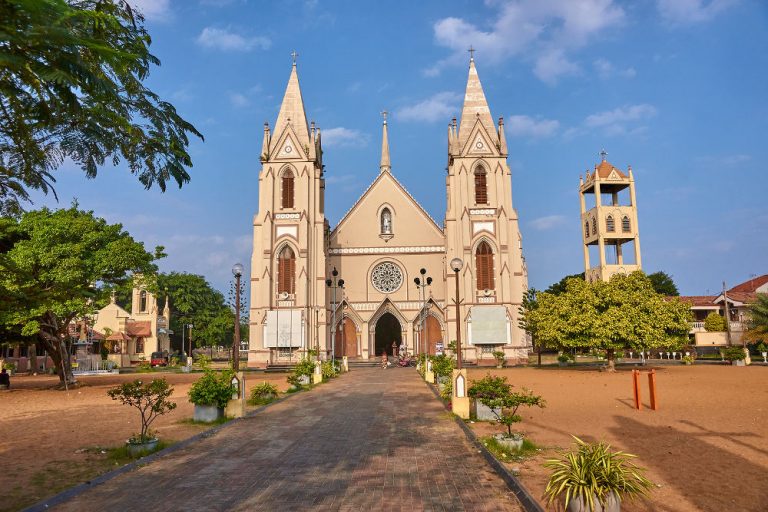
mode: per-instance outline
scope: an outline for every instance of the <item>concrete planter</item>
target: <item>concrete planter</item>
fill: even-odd
[[[214,422],[223,417],[223,409],[215,405],[199,405],[195,404],[193,420],[196,421],[209,423]]]
[[[612,492],[607,496],[605,505],[601,505],[596,497],[594,500],[594,508],[591,512],[620,512],[621,508],[621,503],[614,492]],[[570,500],[566,512],[588,512],[590,511],[588,503],[587,504],[583,498],[580,497]]]
[[[147,441],[143,443],[137,443],[127,442],[126,445],[128,453],[132,456],[137,456],[148,453],[154,451],[157,447],[159,440],[156,438]]]
[[[746,364],[745,360],[736,360],[731,362],[731,364],[734,366],[746,366]]]
[[[507,449],[516,451],[522,448],[524,438],[522,436],[518,437],[508,437],[504,434],[495,434],[494,437],[498,444],[502,446]]]
[[[471,403],[471,412],[474,417],[479,421],[496,421],[497,417],[493,414],[493,410],[485,405],[481,402],[473,399]],[[494,410],[498,413],[501,414],[501,410],[498,408]]]

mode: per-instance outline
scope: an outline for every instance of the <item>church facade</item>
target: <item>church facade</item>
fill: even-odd
[[[393,351],[393,345],[412,354],[436,354],[449,348],[460,330],[464,360],[482,363],[494,361],[493,352],[502,351],[508,363],[526,360],[530,344],[518,325],[519,309],[528,282],[517,212],[513,207],[511,174],[502,118],[494,123],[474,62],[471,58],[465,96],[459,124],[454,117],[448,128],[448,175],[435,172],[434,181],[446,187],[446,209],[442,225],[434,220],[394,176],[389,155],[387,116],[382,125],[382,148],[378,176],[334,228],[325,217],[325,172],[320,128],[307,123],[295,61],[274,129],[265,124],[259,178],[259,210],[254,219],[253,255],[251,263],[249,368],[296,362],[308,349],[315,350],[324,358],[346,356],[352,359],[371,359]]]

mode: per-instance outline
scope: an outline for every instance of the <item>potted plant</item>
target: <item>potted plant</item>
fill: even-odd
[[[7,370],[7,371],[11,376],[15,375],[15,374],[17,367],[17,363],[13,362],[9,362],[7,361],[2,364],[2,368]]]
[[[512,431],[512,426],[516,423],[522,421],[522,417],[516,414],[521,406],[531,407],[536,406],[541,408],[545,407],[545,403],[541,396],[534,395],[530,390],[524,389],[520,392],[513,391],[513,386],[507,382],[507,378],[489,375],[472,384],[468,391],[468,395],[489,408],[496,421],[505,426],[508,432],[496,434],[493,436],[499,444],[509,449],[519,450],[523,443],[523,434]]]
[[[726,348],[722,352],[722,356],[724,360],[731,362],[732,365],[737,366],[745,366],[746,353],[744,348],[735,346]]]
[[[134,456],[153,451],[157,447],[158,439],[150,429],[152,422],[159,416],[167,413],[176,408],[177,404],[168,400],[174,390],[163,377],[145,384],[140,379],[124,383],[108,390],[108,394],[113,400],[117,400],[124,404],[138,409],[141,419],[141,430],[126,441],[126,445],[129,453]]]
[[[695,359],[692,355],[686,355],[681,358],[681,362],[686,365],[692,365]]]
[[[505,357],[504,356],[504,352],[502,351],[494,351],[492,354],[496,361],[496,368],[502,368],[504,364]]]
[[[276,399],[279,392],[275,386],[265,381],[265,382],[254,387],[251,392],[251,396],[248,402],[251,405],[264,405],[269,403]]]
[[[451,380],[452,372],[455,367],[455,362],[451,357],[444,355],[431,356],[432,366],[432,370],[436,378],[438,385],[442,385]]]
[[[314,373],[315,363],[309,358],[304,358],[297,363],[294,368],[292,374],[287,377],[287,380],[291,387],[290,391],[298,391],[304,386],[310,383],[312,374]]]
[[[207,369],[201,378],[196,381],[191,387],[188,393],[189,399],[195,406],[193,420],[210,423],[217,420],[223,416],[224,409],[228,402],[237,391],[232,386],[232,382],[233,373],[227,369],[218,374],[212,370]]]
[[[567,366],[573,360],[571,354],[567,353],[568,352],[563,352],[558,355],[557,359],[558,361],[558,365],[562,367]]]
[[[559,499],[563,501],[565,509],[571,512],[591,511],[596,512],[619,512],[623,498],[633,499],[646,494],[654,484],[643,475],[644,470],[631,462],[635,455],[619,451],[611,451],[610,445],[604,442],[594,443],[586,443],[574,436],[577,447],[575,451],[561,453],[562,458],[546,460],[544,467],[553,470],[544,492],[549,504]]]

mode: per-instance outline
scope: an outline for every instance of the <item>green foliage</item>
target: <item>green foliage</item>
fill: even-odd
[[[563,363],[567,363],[573,361],[573,356],[568,352],[563,352],[559,354],[557,358],[558,362]]]
[[[516,414],[520,406],[545,408],[545,402],[541,396],[534,395],[531,390],[523,388],[522,392],[515,392],[512,385],[508,383],[506,377],[496,376],[488,374],[483,378],[473,382],[468,391],[468,396],[477,400],[489,408],[496,417],[498,422],[506,427],[508,436],[513,437],[512,426],[516,423],[521,421],[522,417]]]
[[[716,312],[711,312],[706,316],[704,323],[704,327],[706,331],[711,332],[723,332],[727,330],[726,322],[725,318]]]
[[[502,444],[493,436],[479,438],[484,445],[496,458],[505,462],[510,462],[514,461],[521,462],[526,458],[536,453],[539,449],[537,445],[528,439],[523,439],[522,446],[518,449],[511,449]]]
[[[190,402],[196,405],[212,405],[223,409],[236,391],[232,383],[233,372],[227,370],[217,373],[209,369],[192,385],[188,393]]]
[[[208,355],[200,353],[194,354],[194,363],[201,369],[205,371],[210,370],[212,361]]]
[[[552,470],[545,492],[549,505],[561,496],[566,509],[571,501],[581,499],[588,510],[595,510],[595,499],[603,506],[609,495],[614,492],[619,500],[626,498],[632,499],[645,494],[653,487],[653,483],[643,475],[644,470],[630,461],[637,456],[620,451],[611,451],[610,445],[604,442],[588,444],[574,436],[578,448],[574,451],[561,453],[561,458],[547,460],[543,466]]]
[[[552,295],[558,295],[565,292],[567,288],[568,281],[572,279],[585,280],[585,272],[580,272],[582,273],[567,275],[558,282],[553,284],[546,289],[545,293]]]
[[[684,356],[680,359],[683,363],[684,364],[693,364],[695,360],[695,357],[692,355],[687,355],[689,356]]]
[[[251,405],[263,405],[271,402],[279,395],[278,389],[273,385],[265,381],[265,382],[256,386],[252,389],[250,398],[247,402]]]
[[[441,398],[445,401],[451,401],[453,396],[453,379],[451,378],[440,384],[439,389],[440,389],[439,393]]]
[[[314,372],[315,367],[315,363],[308,358],[303,358],[298,362],[294,368],[293,373],[298,376],[306,376],[311,377]]]
[[[168,181],[174,181],[180,186],[190,180],[185,168],[193,166],[188,150],[190,133],[203,139],[195,127],[178,115],[173,105],[163,100],[144,85],[153,65],[159,66],[160,62],[149,50],[151,39],[144,26],[144,18],[124,0],[5,0],[0,3],[0,70],[0,214],[15,214],[21,210],[20,202],[29,200],[28,191],[35,189],[48,192],[55,180],[51,173],[66,160],[72,160],[90,178],[96,177],[99,166],[119,164],[124,159],[128,168],[147,189],[156,184],[164,191]]]
[[[64,372],[59,372],[62,382],[75,382],[69,364],[67,341],[68,337],[67,327],[74,318],[81,318],[108,303],[110,288],[129,282],[131,272],[150,276],[156,269],[153,261],[162,254],[162,247],[156,248],[154,255],[146,251],[142,243],[136,241],[118,224],[109,224],[103,219],[95,217],[92,212],[79,210],[76,203],[71,208],[56,210],[43,209],[26,213],[19,220],[3,219],[4,228],[12,232],[13,244],[0,250],[0,321],[0,325],[19,328],[22,335],[35,336],[53,360],[57,368],[64,368]]]
[[[335,363],[329,360],[321,363],[321,371],[323,379],[328,379],[333,378],[337,376],[339,372],[339,368],[338,363],[333,364]]]
[[[497,365],[503,365],[504,361],[504,352],[502,351],[494,351],[492,354],[496,361]]]
[[[432,370],[435,375],[439,377],[452,377],[452,372],[455,367],[455,361],[450,357],[444,354],[436,356],[430,356],[430,360],[432,361]]]
[[[655,291],[660,294],[666,296],[680,296],[679,292],[671,276],[662,271],[658,271],[647,275],[648,279],[650,280]]]
[[[744,348],[736,346],[732,346],[721,350],[723,359],[727,360],[732,362],[746,359],[746,356]]]
[[[17,365],[15,362],[9,362],[7,361],[2,363],[2,369],[5,369],[12,373],[16,371]]]
[[[768,340],[768,294],[763,293],[759,293],[756,300],[749,308],[749,320],[748,325],[750,333],[752,339]]]
[[[615,352],[627,350],[639,351],[654,348],[679,348],[688,342],[690,306],[677,298],[667,299],[655,292],[649,279],[639,270],[628,275],[618,274],[613,276],[609,282],[600,281],[589,283],[582,279],[573,278],[566,281],[566,290],[559,294],[541,293],[537,295],[538,307],[528,313],[526,320],[529,327],[535,331],[538,342],[544,346],[558,349],[577,348],[606,350],[610,367],[613,363]]]
[[[110,389],[107,393],[113,400],[117,400],[121,403],[138,409],[141,416],[141,433],[131,439],[138,443],[143,443],[153,438],[150,428],[153,421],[159,416],[167,413],[175,409],[177,404],[168,400],[173,392],[165,378],[153,380],[146,384],[139,380],[127,382]]]

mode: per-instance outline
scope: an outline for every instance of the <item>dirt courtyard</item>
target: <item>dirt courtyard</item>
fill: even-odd
[[[586,441],[606,440],[615,447],[639,456],[635,463],[647,469],[647,476],[658,485],[648,500],[623,503],[622,510],[685,511],[767,511],[768,505],[768,366],[736,367],[704,364],[691,366],[656,366],[659,411],[650,410],[647,375],[641,375],[643,411],[634,410],[631,371],[623,369],[613,374],[578,368],[550,368],[473,369],[469,371],[470,382],[490,372],[506,376],[515,387],[527,387],[546,399],[546,408],[522,410],[523,421],[516,426],[544,450],[539,455],[522,463],[512,463],[507,466],[518,469],[520,478],[535,497],[542,498],[548,475],[540,463],[556,454],[556,449],[572,448],[572,434]],[[473,427],[478,434],[486,435],[501,430],[495,425],[475,423]]]
[[[118,375],[85,376],[78,379],[83,386],[66,392],[51,389],[59,383],[57,376],[13,376],[11,391],[0,391],[0,457],[4,470],[0,474],[0,511],[20,509],[57,492],[90,479],[112,468],[114,464],[101,449],[119,447],[129,437],[140,429],[138,411],[107,397],[107,390],[117,384],[136,379],[148,380],[165,377],[174,388],[173,398],[178,408],[156,420],[152,426],[162,440],[171,442],[183,440],[202,431],[208,427],[189,423],[193,413],[193,405],[188,401],[187,393],[192,383],[200,377],[201,373],[147,373]],[[283,391],[288,387],[285,374],[246,374],[246,384],[249,394],[251,388],[265,381],[270,382]]]

